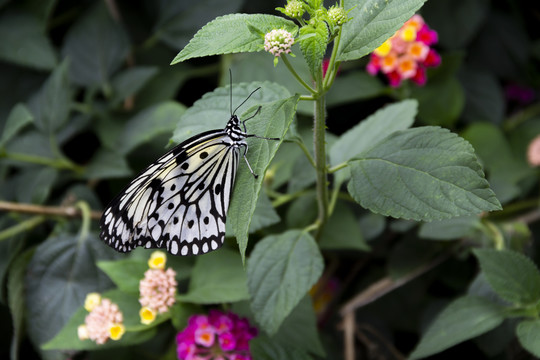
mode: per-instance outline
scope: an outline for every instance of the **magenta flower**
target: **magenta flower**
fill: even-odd
[[[239,318],[235,313],[223,313],[217,310],[210,310],[209,315],[194,315],[189,318],[187,327],[177,335],[177,355],[180,360],[193,360],[197,359],[216,360],[252,360],[249,348],[249,341],[257,335],[257,329],[251,326],[246,318]]]
[[[425,84],[427,80],[425,68],[439,66],[441,62],[441,57],[431,46],[438,42],[438,37],[437,33],[426,25],[423,18],[419,15],[414,15],[391,37],[380,46],[373,51],[366,69],[369,74],[374,75],[380,72],[386,77],[390,86],[397,87],[401,84],[403,80],[409,79],[416,84],[421,86]]]

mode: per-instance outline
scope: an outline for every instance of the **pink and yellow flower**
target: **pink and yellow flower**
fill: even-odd
[[[194,315],[189,318],[187,327],[177,335],[177,355],[180,360],[207,359],[238,360],[243,359],[248,360],[252,360],[249,349],[249,341],[257,335],[257,329],[251,326],[247,319],[239,318],[235,313],[223,313],[217,310],[210,310],[209,315]]]
[[[123,316],[117,305],[113,303],[108,298],[102,298],[98,293],[89,293],[85,301],[85,307],[89,312],[85,319],[85,323],[79,326],[77,330],[79,339],[82,340],[90,339],[98,344],[105,344],[109,338],[113,340],[119,340],[125,332],[125,328],[123,324]]]
[[[165,270],[166,256],[162,251],[155,251],[151,256],[148,262],[150,269],[146,270],[144,278],[139,282],[139,291],[140,295],[139,302],[142,306],[140,313],[141,323],[145,324],[149,324],[153,322],[157,313],[164,313],[168,311],[171,306],[176,302],[175,298],[177,282],[175,278],[176,273],[171,267]]]
[[[427,80],[425,67],[435,67],[441,64],[441,60],[440,55],[430,47],[438,42],[438,37],[436,32],[428,27],[423,18],[419,15],[414,15],[394,35],[373,51],[366,69],[369,74],[374,75],[380,72],[385,75],[391,87],[398,87],[403,80],[409,79],[418,85],[424,85]]]

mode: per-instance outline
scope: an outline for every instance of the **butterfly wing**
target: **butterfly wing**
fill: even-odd
[[[101,222],[101,239],[120,252],[128,252],[137,246],[149,248],[166,248],[172,255],[197,255],[217,249],[222,245],[225,237],[226,216],[239,159],[238,145],[222,129],[197,135],[174,148],[148,167],[140,174],[115,198],[104,212]]]

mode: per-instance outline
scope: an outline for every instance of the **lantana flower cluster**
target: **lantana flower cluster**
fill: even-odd
[[[438,42],[438,37],[437,32],[429,28],[422,17],[417,14],[407,21],[394,35],[373,51],[369,62],[367,66],[367,70],[371,75],[375,75],[380,71],[386,76],[391,87],[398,87],[403,80],[409,79],[418,85],[423,85],[427,82],[426,68],[439,66],[441,61],[440,56],[431,46]]]
[[[282,29],[275,29],[265,34],[264,41],[264,50],[272,54],[277,57],[281,56],[283,53],[287,54],[291,52],[291,48],[294,43],[294,37],[291,33],[286,30]]]
[[[189,318],[187,327],[177,335],[177,355],[180,360],[210,359],[221,360],[252,360],[249,347],[249,341],[253,338],[257,336],[258,330],[251,326],[248,320],[230,312],[226,313],[216,310],[210,310],[209,315],[194,315]]]
[[[157,313],[164,313],[168,311],[171,306],[176,302],[175,298],[177,282],[175,278],[176,272],[171,268],[165,270],[166,258],[166,254],[160,251],[154,251],[148,262],[149,268],[145,273],[144,277],[139,284],[139,291],[140,295],[139,302],[142,307],[140,311],[141,322],[148,325],[154,321]]]
[[[109,338],[113,340],[119,340],[125,332],[125,328],[123,324],[123,315],[116,304],[105,298],[101,298],[101,295],[97,293],[91,293],[87,295],[85,302],[85,309],[90,312],[85,319],[85,324],[78,326],[78,336],[80,340],[84,340],[89,339],[98,344],[105,344]]]

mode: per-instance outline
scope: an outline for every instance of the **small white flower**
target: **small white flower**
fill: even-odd
[[[288,54],[291,52],[291,48],[294,42],[294,38],[291,33],[283,29],[274,29],[265,35],[264,50],[272,54],[277,57],[284,53]]]

